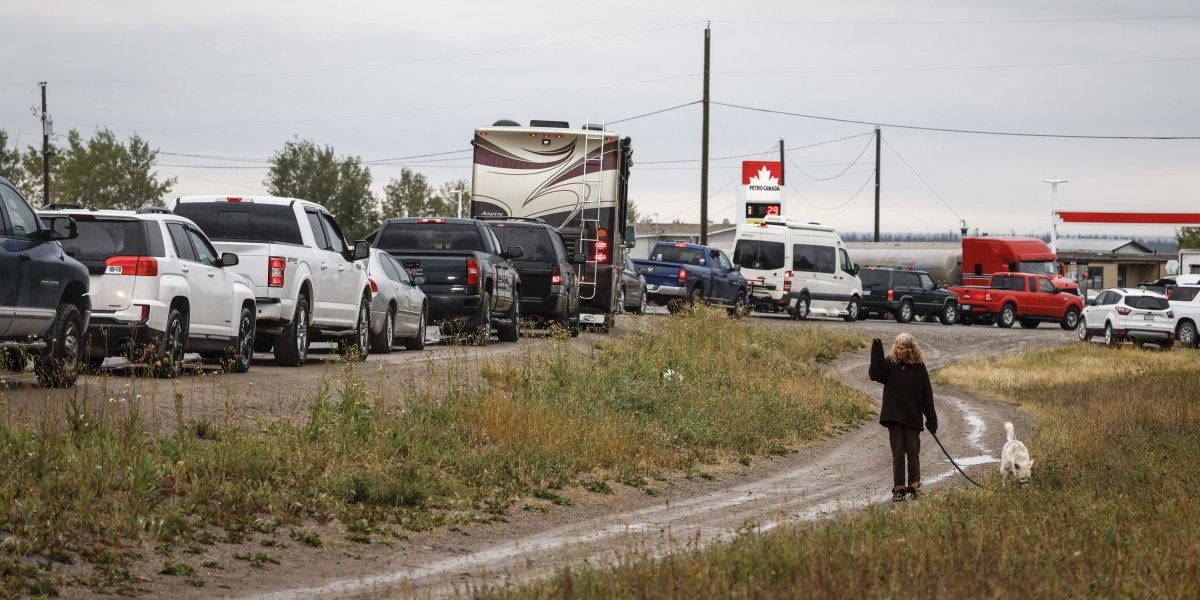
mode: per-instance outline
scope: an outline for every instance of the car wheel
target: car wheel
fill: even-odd
[[[859,320],[859,314],[861,309],[859,300],[857,297],[853,297],[850,301],[847,307],[847,315],[843,319],[847,322],[851,322]]]
[[[624,313],[628,311],[626,304],[626,293],[623,284],[619,288],[618,308],[620,313]]]
[[[423,350],[425,346],[426,334],[426,329],[428,321],[428,307],[423,305],[420,316],[416,335],[404,341],[406,350],[415,351]]]
[[[738,291],[731,306],[727,310],[729,316],[738,319],[745,315],[747,303],[746,295],[745,291]]]
[[[1198,346],[1197,332],[1197,328],[1194,322],[1190,321],[1182,321],[1177,328],[1176,335],[1179,342],[1186,347],[1194,348]]]
[[[491,293],[488,291],[484,291],[481,296],[480,303],[480,311],[476,318],[477,324],[475,329],[472,333],[472,344],[479,346],[487,346],[490,342],[492,323],[491,309],[492,311]]]
[[[666,304],[669,314],[677,314],[683,309],[685,305],[685,301],[679,298],[674,298],[670,300]]]
[[[1087,329],[1086,319],[1080,318],[1077,322],[1076,330],[1078,338],[1082,342],[1087,342],[1091,340],[1093,334]]]
[[[1080,313],[1078,309],[1071,307],[1066,312],[1060,322],[1060,327],[1065,330],[1070,330],[1075,329],[1080,317]]]
[[[275,336],[274,347],[276,363],[283,366],[302,366],[306,361],[309,342],[308,330],[309,312],[309,302],[306,294],[301,294],[298,298],[292,322],[287,326],[281,334]]]
[[[796,305],[792,311],[793,318],[797,320],[806,320],[810,315],[810,302],[808,294],[803,294],[798,299]]]
[[[344,358],[357,362],[365,361],[369,353],[370,335],[370,312],[369,299],[365,297],[361,298],[355,330],[352,335],[339,341],[339,349]]]
[[[996,324],[1002,328],[1011,328],[1017,320],[1016,311],[1015,307],[1010,303],[1003,306],[999,314]]]
[[[646,289],[642,288],[639,293],[640,299],[634,314],[640,315],[644,315],[648,300]]]
[[[63,388],[73,386],[78,378],[80,368],[82,329],[83,319],[77,306],[67,303],[58,304],[52,331],[52,337],[48,348],[34,360],[34,369],[39,382],[43,387]]]
[[[503,342],[518,342],[520,335],[520,307],[519,296],[514,292],[513,301],[507,316],[509,323],[498,328],[498,339]]]
[[[913,306],[910,300],[903,300],[900,306],[895,313],[895,320],[900,323],[908,323],[912,321],[914,315],[913,312]]]
[[[1040,322],[1034,319],[1019,319],[1020,327],[1030,329],[1037,328],[1040,324]]]
[[[958,322],[959,316],[958,306],[957,303],[953,301],[948,301],[939,314],[939,321],[944,325],[952,325]]]
[[[1113,330],[1111,323],[1106,323],[1104,330],[1104,345],[1111,348],[1117,346],[1120,341]]]
[[[239,326],[236,344],[228,349],[222,361],[222,368],[227,372],[245,373],[249,370],[253,359],[255,336],[255,314],[249,307],[243,307],[239,317]]]
[[[176,378],[182,371],[182,365],[185,352],[187,332],[186,318],[180,310],[172,308],[169,313],[164,334],[159,341],[159,346],[151,366],[154,376],[162,378]]]
[[[392,352],[394,345],[395,328],[394,327],[395,311],[394,307],[389,306],[385,319],[384,325],[380,332],[371,334],[370,348],[373,353],[382,354],[387,354]]]

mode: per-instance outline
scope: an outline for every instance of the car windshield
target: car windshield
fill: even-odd
[[[145,229],[141,221],[134,220],[93,220],[80,216],[77,221],[78,238],[60,241],[65,251],[69,256],[81,261],[103,261],[114,256],[146,256]]]
[[[302,244],[302,237],[294,210],[291,206],[276,204],[260,204],[248,202],[180,202],[174,212],[195,222],[210,239],[216,241],[242,241],[249,242]]]
[[[1018,271],[1023,273],[1040,274],[1055,275],[1058,273],[1057,268],[1057,263],[1054,261],[1031,261],[1029,262],[1022,262],[1018,263]]]
[[[486,251],[482,237],[477,227],[469,223],[434,223],[430,224],[414,223],[392,223],[384,226],[376,242],[376,247],[389,251],[406,250],[443,250]]]
[[[737,241],[732,262],[745,268],[761,270],[774,270],[783,268],[785,263],[785,245],[781,242],[773,242],[757,240],[742,239]]]
[[[1169,308],[1169,302],[1164,298],[1153,296],[1127,296],[1125,302],[1129,307],[1144,310],[1165,310]]]
[[[557,262],[558,258],[551,237],[551,232],[544,227],[513,226],[505,223],[498,223],[491,226],[504,249],[514,245],[522,248],[522,255],[515,262]]]
[[[658,245],[654,250],[651,259],[658,261],[691,265],[705,265],[704,254],[704,250],[685,246],[665,245]]]

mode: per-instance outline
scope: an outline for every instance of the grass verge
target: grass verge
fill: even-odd
[[[809,328],[785,332],[731,320],[707,309],[671,319],[654,333],[600,341],[586,354],[571,349],[569,339],[559,338],[550,352],[526,355],[518,364],[485,363],[478,378],[462,364],[438,372],[450,385],[430,387],[403,398],[387,398],[372,389],[354,367],[347,364],[336,382],[324,381],[300,422],[262,422],[254,426],[184,421],[182,395],[177,397],[178,431],[165,437],[152,434],[134,403],[120,416],[90,411],[83,403],[69,403],[65,420],[0,424],[0,589],[0,596],[51,594],[65,583],[85,585],[99,592],[134,593],[150,574],[129,572],[148,546],[167,558],[156,562],[160,577],[195,576],[204,546],[222,543],[277,547],[286,538],[319,548],[321,538],[300,532],[307,522],[344,522],[348,540],[363,543],[403,537],[402,531],[500,518],[523,496],[570,504],[556,489],[575,484],[610,491],[607,481],[642,482],[667,470],[695,471],[694,465],[777,452],[856,424],[869,415],[869,401],[813,366],[863,342],[858,336]],[[91,567],[77,581],[65,582],[55,574],[55,565],[79,562]],[[254,549],[234,556],[264,569],[277,562],[269,553]],[[788,377],[762,377],[762,364]]]
[[[1036,420],[1037,434],[1022,434],[1035,460],[1033,485],[1001,489],[998,473],[982,480],[992,491],[969,489],[899,506],[881,506],[824,523],[740,536],[733,542],[652,561],[631,558],[615,570],[597,569],[563,573],[553,581],[498,596],[529,598],[782,598],[1011,597],[1016,598],[1115,597],[1200,598],[1200,423],[1196,392],[1200,374],[1200,352],[1152,352],[1080,345],[953,365],[936,374],[936,383],[1001,397],[1031,410]]]

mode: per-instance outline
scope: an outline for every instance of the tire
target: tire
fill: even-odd
[[[677,314],[682,311],[685,306],[685,301],[680,298],[674,298],[666,302],[666,306],[670,314]]]
[[[691,308],[695,308],[704,303],[703,290],[698,284],[690,294],[688,303]]]
[[[745,315],[745,309],[747,305],[746,292],[739,290],[736,295],[731,306],[727,309],[728,315],[738,320]]]
[[[957,302],[949,301],[944,305],[942,310],[938,314],[939,321],[944,325],[952,325],[958,322],[959,318],[959,314]]]
[[[52,337],[49,341],[49,347],[34,360],[34,370],[40,385],[44,387],[63,388],[74,386],[79,375],[82,346],[82,331],[83,319],[77,306],[67,303],[58,304],[55,321],[52,326]]]
[[[1011,328],[1017,321],[1016,309],[1011,303],[1007,303],[1002,308],[996,320],[997,325],[1002,328]]]
[[[338,345],[340,352],[344,358],[358,362],[362,362],[367,359],[370,349],[370,307],[368,298],[363,297],[360,302],[355,329],[351,336],[342,338]]]
[[[1019,321],[1021,328],[1032,329],[1037,328],[1040,324],[1040,322],[1034,319],[1020,319]]]
[[[491,293],[485,290],[481,297],[479,314],[477,316],[477,325],[474,330],[470,332],[473,339],[471,340],[474,345],[481,346],[487,346],[490,342],[492,324],[491,311]]]
[[[626,294],[623,283],[619,288],[619,292],[618,305],[619,313],[623,313],[628,312],[626,305]]]
[[[810,315],[810,302],[808,294],[803,294],[798,298],[795,308],[791,310],[792,316],[795,320],[806,320]]]
[[[852,297],[847,307],[848,314],[843,319],[847,322],[851,322],[859,320],[859,314],[861,310],[860,301],[857,297]]]
[[[1176,332],[1176,338],[1184,347],[1191,348],[1196,348],[1200,342],[1197,337],[1198,333],[1196,324],[1191,321],[1183,321],[1178,326]]]
[[[1080,319],[1080,311],[1072,306],[1066,312],[1060,322],[1060,327],[1064,330],[1071,330],[1075,329]]]
[[[161,378],[176,378],[181,374],[184,355],[186,351],[187,329],[187,320],[185,314],[177,308],[172,308],[169,312],[165,331],[158,343],[155,354],[152,360],[151,369],[154,376]]]
[[[640,315],[644,315],[645,313],[646,306],[648,302],[647,293],[643,287],[640,292],[640,299],[634,314]]]
[[[1113,330],[1111,323],[1106,323],[1104,329],[1104,343],[1106,347],[1112,348],[1116,346],[1121,342]]]
[[[1085,318],[1078,319],[1076,330],[1078,338],[1081,342],[1089,342],[1094,335],[1088,330]]]
[[[377,354],[388,354],[393,351],[395,327],[394,329],[395,309],[389,306],[387,315],[385,317],[384,326],[378,334],[372,333],[370,341],[370,351]]]
[[[231,346],[226,352],[221,362],[223,370],[227,372],[244,373],[250,369],[253,357],[255,342],[255,329],[256,323],[254,311],[247,307],[243,307],[239,316],[239,327],[235,345]]]
[[[515,291],[512,305],[507,316],[509,323],[498,328],[498,341],[511,343],[519,341],[520,335],[520,309],[519,296]]]
[[[406,350],[415,351],[419,351],[425,349],[426,330],[428,319],[428,307],[423,304],[421,313],[419,318],[417,334],[411,338],[406,339],[404,343]]]
[[[277,365],[299,367],[305,363],[307,356],[309,341],[308,331],[309,311],[309,301],[307,295],[302,293],[298,298],[295,312],[292,321],[281,334],[275,336],[274,345],[275,358]]]
[[[900,306],[895,313],[895,320],[899,323],[910,323],[913,319],[914,315],[912,302],[909,300],[903,300]]]

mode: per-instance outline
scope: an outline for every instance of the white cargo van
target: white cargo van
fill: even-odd
[[[857,320],[862,294],[862,285],[857,275],[858,268],[849,257],[842,240],[833,227],[793,221],[785,217],[768,216],[762,223],[737,226],[734,247],[733,262],[740,266],[746,279],[754,283],[751,301],[756,310],[777,312],[785,310],[795,318],[804,319],[812,315],[840,317],[848,321]]]

